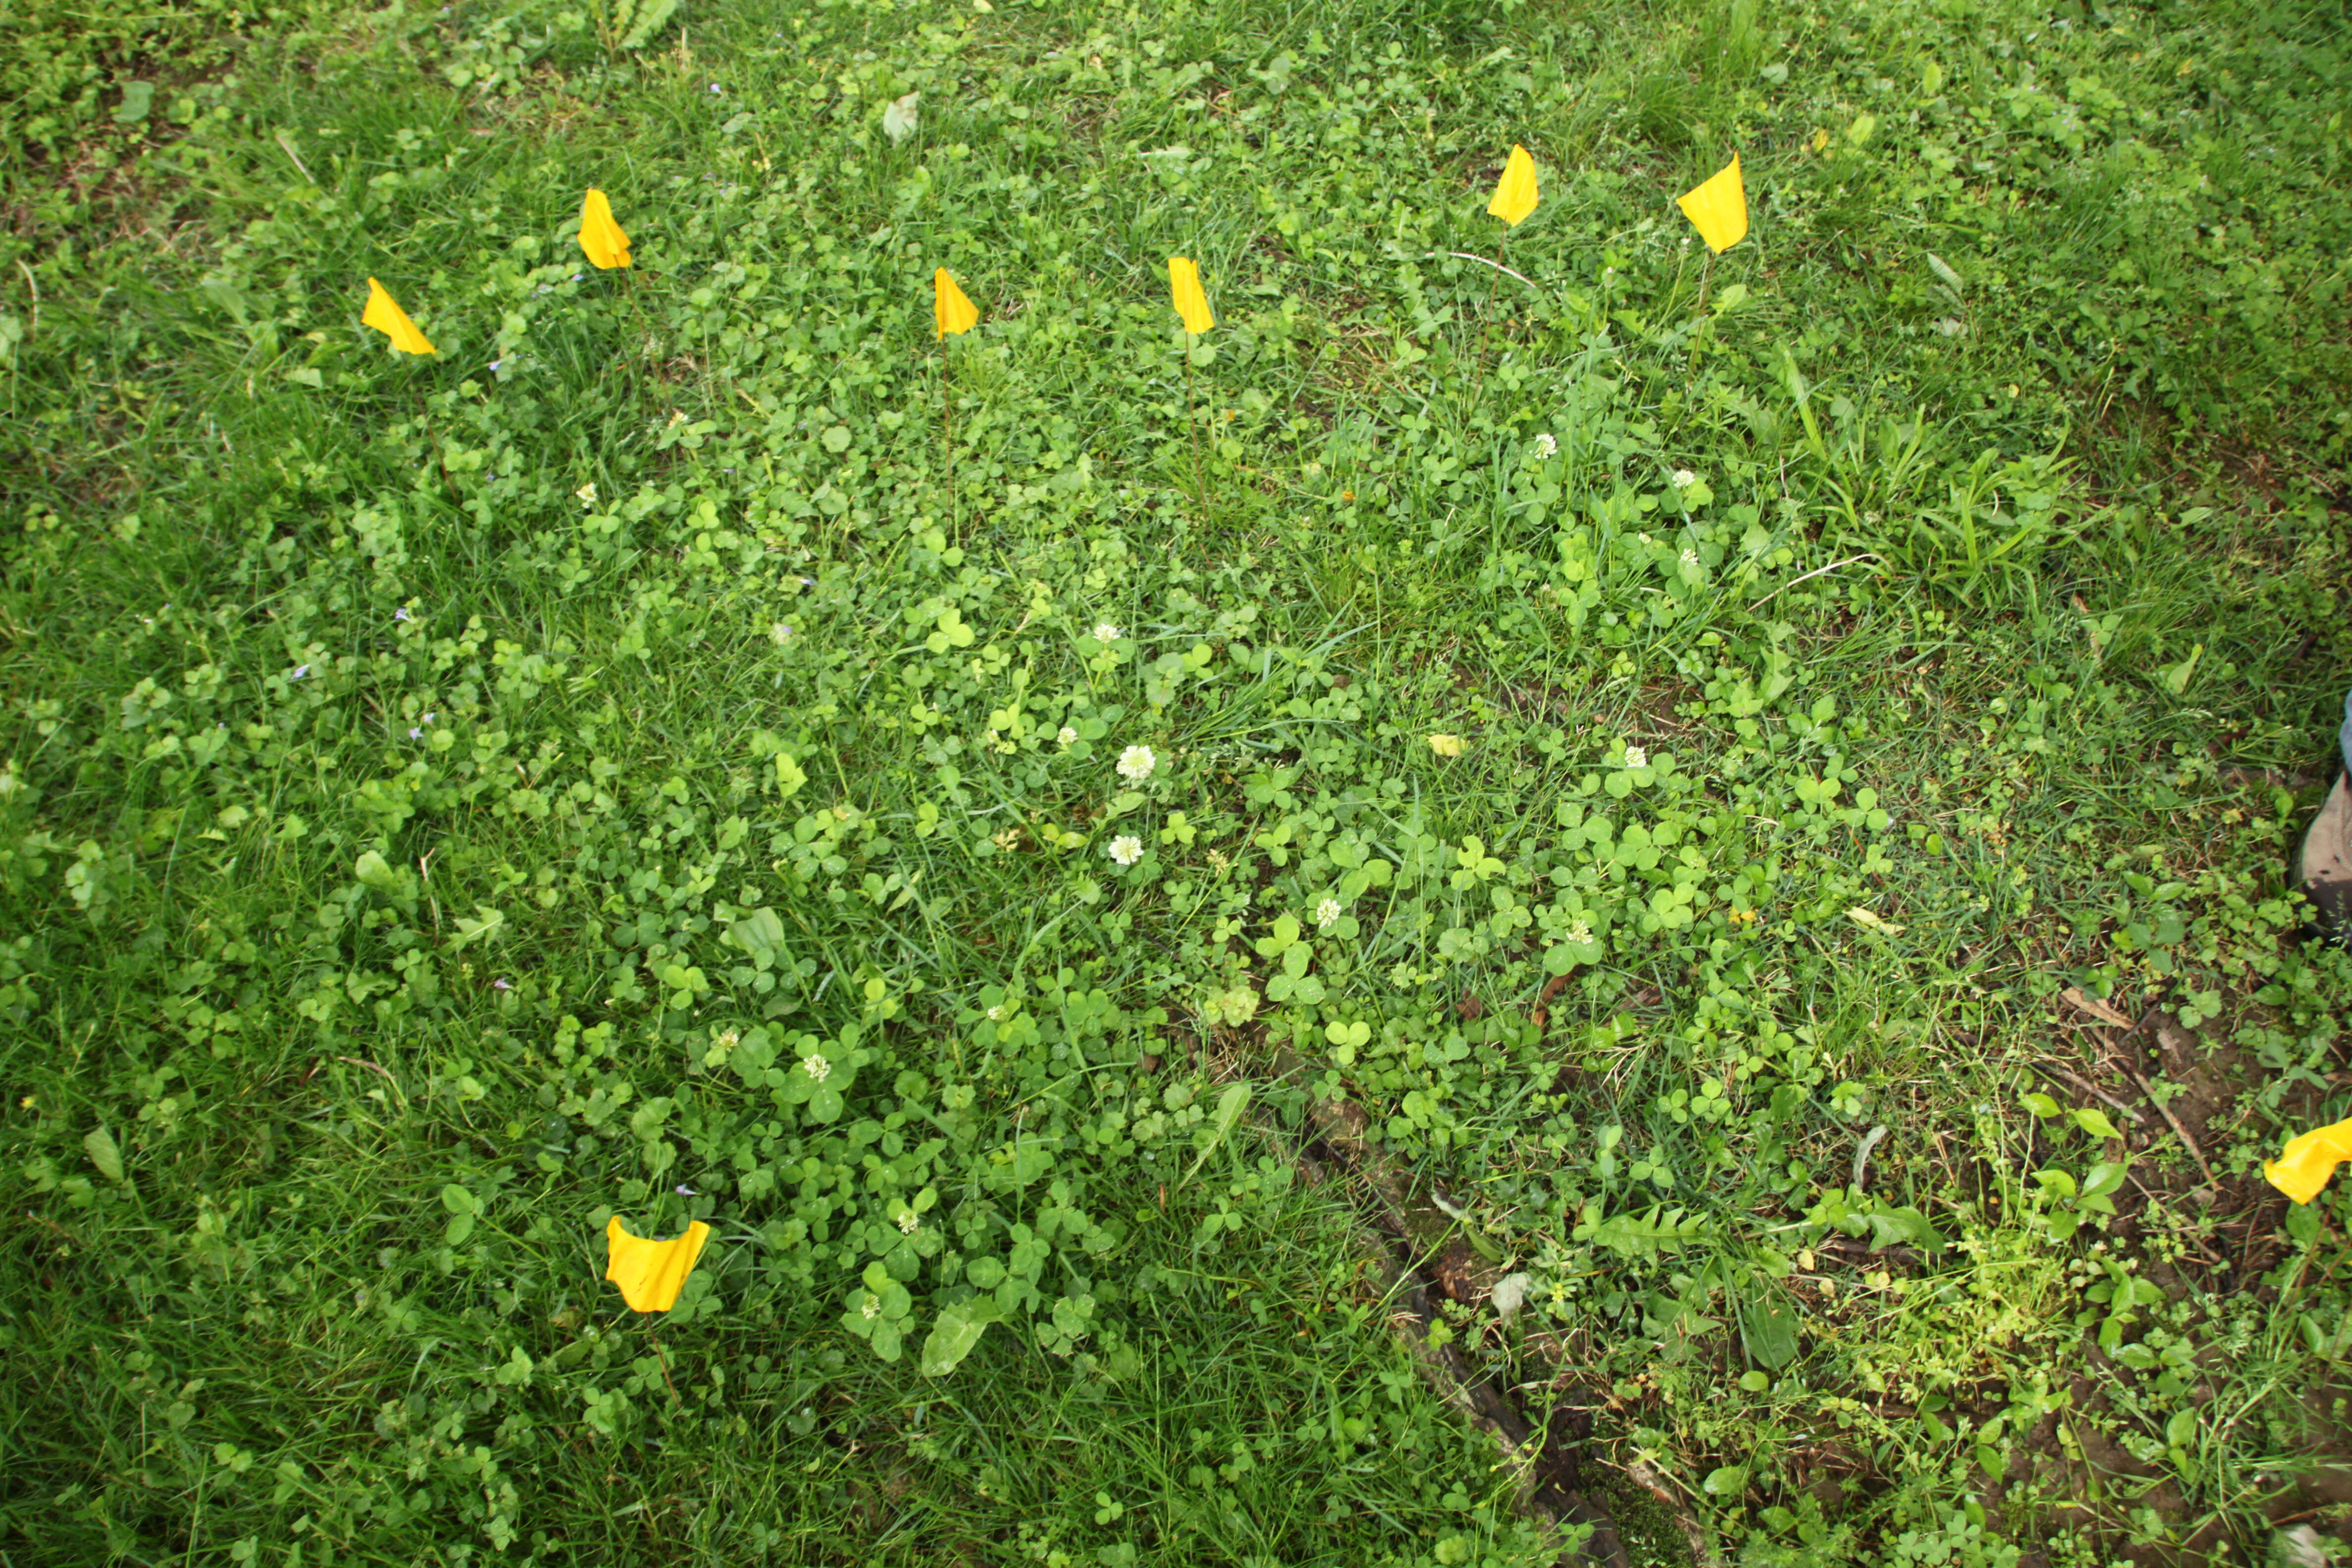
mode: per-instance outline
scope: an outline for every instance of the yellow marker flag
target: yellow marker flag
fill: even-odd
[[[2297,1136],[2286,1144],[2279,1161],[2263,1163],[2264,1178],[2297,1204],[2308,1204],[2321,1192],[2339,1163],[2352,1157],[2352,1121],[2345,1121]]]
[[[1505,169],[1498,181],[1487,208],[1489,214],[1502,218],[1514,228],[1532,213],[1538,205],[1538,180],[1532,158],[1523,145],[1514,144]]]
[[[694,1221],[683,1236],[665,1242],[630,1236],[616,1215],[607,1224],[608,1266],[604,1279],[618,1285],[628,1307],[639,1312],[667,1311],[674,1306],[710,1233],[709,1225]]]
[[[384,332],[397,351],[415,354],[433,355],[438,353],[376,279],[370,277],[367,280],[370,291],[362,316],[362,324]]]
[[[947,335],[963,333],[974,327],[980,319],[978,309],[961,290],[946,268],[935,268],[934,285],[936,337],[941,340]]]
[[[600,269],[630,268],[629,237],[615,220],[608,199],[603,191],[592,187],[585,195],[578,242],[590,261]]]
[[[1171,302],[1186,331],[1196,335],[1205,333],[1214,327],[1214,320],[1201,285],[1197,268],[1192,260],[1180,257],[1171,257],[1168,262],[1171,289]]]
[[[1739,160],[1736,153],[1729,163],[1708,180],[1677,198],[1677,203],[1713,252],[1719,253],[1736,244],[1748,234],[1748,221]]]

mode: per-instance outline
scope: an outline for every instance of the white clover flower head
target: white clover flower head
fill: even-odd
[[[830,1075],[831,1063],[820,1054],[811,1053],[801,1061],[801,1068],[814,1082],[822,1082]]]
[[[717,1037],[717,1043],[722,1047],[731,1050],[740,1043],[740,1032],[730,1029],[723,1032]]]
[[[1114,624],[1108,621],[1097,622],[1092,629],[1092,635],[1096,640],[1107,645],[1117,639],[1120,635],[1120,629]]]
[[[1004,1016],[1004,1009],[1002,1004],[991,1006],[986,1009],[985,1016],[988,1020],[993,1022],[1001,1021]]]
[[[597,500],[598,494],[595,483],[590,480],[574,490],[575,497],[584,503],[593,505]]]
[[[1672,473],[1671,481],[1674,488],[1678,490],[1688,489],[1696,482],[1697,477],[1693,470],[1686,468],[1677,468]]]
[[[1149,778],[1157,766],[1157,757],[1150,746],[1138,744],[1126,747],[1117,763],[1117,771],[1121,777],[1135,783],[1140,783]]]
[[[898,1216],[896,1222],[902,1234],[912,1236],[919,1227],[920,1221],[917,1215],[910,1211]]]
[[[1654,542],[1651,536],[1645,532],[1638,532],[1637,537],[1638,542],[1645,547],[1653,545]]]
[[[1686,546],[1680,552],[1680,563],[1684,567],[1694,570],[1699,569],[1702,563],[1700,558],[1695,549]]]
[[[1130,867],[1142,858],[1143,847],[1140,838],[1132,835],[1123,835],[1114,838],[1108,847],[1107,854],[1121,868]]]
[[[1641,746],[1629,744],[1625,749],[1624,757],[1624,766],[1630,769],[1638,769],[1647,766],[1646,748]]]
[[[1539,434],[1534,439],[1534,450],[1538,458],[1549,459],[1558,454],[1558,443],[1556,437],[1548,432]]]
[[[1337,899],[1326,896],[1318,905],[1315,911],[1315,922],[1319,929],[1328,931],[1342,918],[1344,909]]]
[[[865,1294],[861,1307],[861,1313],[864,1318],[870,1321],[879,1316],[881,1304],[879,1297],[876,1293],[868,1292]]]
[[[1588,922],[1580,917],[1571,926],[1567,934],[1567,940],[1573,943],[1588,943],[1593,940],[1593,934]]]
[[[1056,739],[1059,744],[1066,747],[1075,742],[1078,739],[1077,732],[1073,726],[1064,725],[1057,731]]]

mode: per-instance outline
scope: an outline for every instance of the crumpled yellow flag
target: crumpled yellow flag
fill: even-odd
[[[384,332],[397,351],[415,354],[433,355],[438,353],[376,279],[368,277],[370,293],[362,316],[362,324]]]
[[[1532,158],[1523,145],[1514,144],[1505,169],[1498,181],[1487,208],[1489,214],[1502,218],[1514,228],[1532,213],[1538,205],[1538,180]]]
[[[1677,203],[1713,252],[1719,253],[1741,240],[1748,231],[1748,219],[1739,160],[1736,153],[1730,163],[1717,174],[1676,199]]]
[[[2278,1162],[2265,1162],[2263,1172],[2267,1181],[2299,1205],[2310,1203],[2323,1189],[2339,1163],[2352,1157],[2352,1119],[2301,1134],[2287,1142]]]
[[[579,244],[590,261],[600,269],[626,268],[632,265],[629,249],[630,238],[614,218],[608,198],[600,189],[588,189],[582,212]]]
[[[962,291],[946,268],[934,269],[936,337],[941,340],[947,335],[965,333],[978,323],[979,316],[977,307]]]
[[[710,1234],[709,1226],[694,1221],[683,1236],[665,1242],[630,1236],[616,1215],[607,1225],[608,1267],[604,1279],[618,1285],[628,1307],[640,1312],[667,1311],[674,1306]]]
[[[1169,260],[1172,305],[1181,320],[1185,331],[1198,335],[1211,331],[1216,324],[1201,285],[1197,268],[1192,260],[1180,257],[1171,257]]]

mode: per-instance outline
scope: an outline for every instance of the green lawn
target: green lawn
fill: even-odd
[[[1537,1564],[1567,1544],[1454,1386],[1484,1378],[1615,1525],[1625,1564],[2330,1563],[2352,1538],[2352,1212],[2338,1190],[2292,1210],[2258,1174],[2284,1136],[2352,1110],[2341,1041],[2352,962],[2300,940],[2284,868],[2326,783],[2352,656],[2352,279],[2342,8],[2316,3],[1482,5],[1443,0],[1154,8],[897,0],[162,8],[0,5],[0,311],[7,543],[0,554],[0,1563]],[[677,1310],[641,1320],[601,1279],[610,1215],[642,1234],[716,1233]],[[1711,266],[1672,200],[1738,152],[1753,227]],[[1507,237],[1485,204],[1515,142],[1535,155],[1543,205]],[[1167,300],[1167,257],[1196,258],[1219,324],[1189,351]],[[590,268],[575,236],[593,184],[633,237],[631,270]],[[403,358],[358,319],[373,275],[440,351]],[[934,341],[934,268],[958,276],[982,324]]]

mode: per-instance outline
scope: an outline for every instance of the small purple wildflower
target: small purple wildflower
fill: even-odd
[[[306,663],[296,667],[291,673],[289,679],[300,679],[305,678],[310,673],[311,666]]]
[[[689,1196],[698,1195],[694,1189],[681,1183],[675,1189],[676,1194],[683,1196]]]

